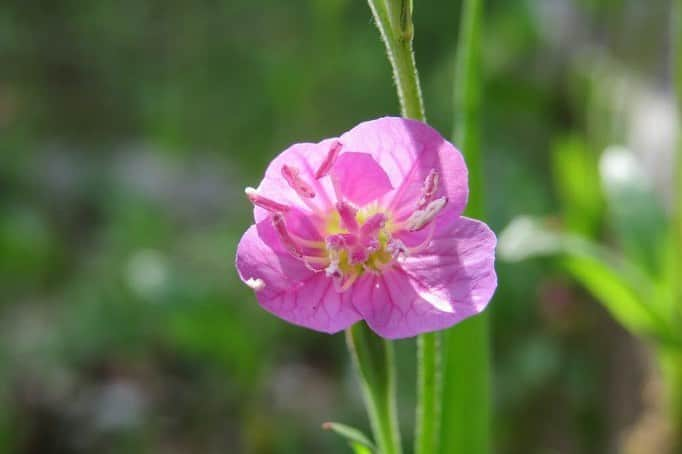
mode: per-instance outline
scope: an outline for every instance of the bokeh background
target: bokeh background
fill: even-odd
[[[257,184],[267,162],[291,143],[335,136],[363,120],[399,112],[383,48],[364,0],[96,0],[4,0],[0,7],[0,453],[348,453],[345,442],[320,428],[322,421],[335,420],[368,428],[359,392],[350,369],[342,335],[329,336],[290,326],[262,311],[249,290],[239,283],[233,263],[237,240],[253,219],[242,188]],[[671,197],[670,166],[678,125],[671,88],[670,2],[666,0],[492,0],[485,3],[483,146],[488,221],[498,233],[518,214],[538,215],[617,248],[605,205],[599,170],[600,154],[610,145],[633,149],[654,186],[651,203],[666,209]],[[657,429],[656,378],[649,349],[620,328],[597,302],[549,259],[497,264],[500,286],[492,305],[495,363],[495,444],[499,453],[616,453]],[[454,56],[460,1],[415,0],[416,51],[430,123],[448,137],[452,133]],[[413,427],[414,341],[398,341],[401,417],[407,444]]]

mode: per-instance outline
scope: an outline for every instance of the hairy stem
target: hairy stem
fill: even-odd
[[[391,342],[379,337],[370,330],[365,323],[361,322],[354,325],[346,330],[346,340],[354,364],[358,373],[369,418],[375,442],[381,454],[402,454],[396,406],[395,370],[393,348]]]
[[[488,314],[482,314],[458,325],[446,332],[444,345],[445,355],[443,401],[443,418],[441,434],[441,453],[485,454],[490,452],[490,347]],[[474,218],[484,218],[483,193],[480,142],[481,68],[480,56],[481,55],[482,0],[464,0],[458,41],[455,80],[455,111],[454,142],[461,148],[469,168],[470,197],[466,213]]]
[[[441,336],[438,332],[423,334],[418,337],[418,399],[415,434],[415,454],[431,454],[437,452],[439,428],[440,426],[442,389],[440,369],[441,355],[440,348]]]
[[[412,18],[412,0],[367,0],[371,9],[385,45],[392,70],[400,102],[402,116],[422,121],[426,121],[418,74],[416,66],[413,48],[414,28]],[[417,343],[418,353],[417,365],[418,369],[418,397],[415,434],[415,454],[430,454],[436,451],[440,418],[441,391],[440,380],[440,333],[430,333],[419,336]]]
[[[414,30],[412,20],[412,0],[367,0],[372,11],[375,21],[385,45],[389,61],[391,65],[401,107],[401,112],[404,117],[425,121],[425,114],[418,74],[413,51],[413,44]]]

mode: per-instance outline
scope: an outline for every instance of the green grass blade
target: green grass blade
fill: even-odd
[[[443,377],[443,411],[440,452],[446,454],[486,454],[491,450],[490,431],[490,350],[488,314],[483,314],[460,323],[445,334],[444,350],[445,354]],[[462,151],[468,164],[470,192],[467,215],[478,218],[484,218],[483,182],[480,143],[481,65],[481,34],[483,10],[482,0],[464,0],[457,51],[455,81],[455,109],[454,142]]]
[[[402,452],[399,432],[396,403],[395,368],[392,342],[376,336],[363,321],[346,329],[346,336],[347,344],[361,383],[366,406],[375,441],[381,454],[398,454]]]

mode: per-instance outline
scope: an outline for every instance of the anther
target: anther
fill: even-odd
[[[444,207],[447,203],[447,197],[441,197],[430,202],[424,209],[416,210],[405,222],[406,229],[410,231],[419,231],[429,224],[438,214]]]
[[[337,210],[340,216],[342,225],[350,232],[357,232],[359,227],[356,218],[357,210],[347,202],[341,201],[336,204]]]
[[[315,179],[319,179],[327,175],[333,166],[335,161],[339,154],[341,150],[342,146],[341,142],[335,141],[331,146],[326,157],[317,170],[315,174]]]
[[[376,213],[369,218],[361,227],[361,232],[364,237],[372,237],[376,236],[379,231],[383,228],[386,222],[386,216],[382,213]]]
[[[309,184],[304,181],[300,176],[300,172],[297,168],[286,165],[283,165],[281,169],[282,175],[289,185],[300,197],[311,198],[315,198],[315,193]]]
[[[343,274],[339,267],[339,260],[336,256],[325,269],[326,276],[336,280],[342,279]]]
[[[420,210],[424,209],[431,201],[438,187],[439,179],[439,173],[434,169],[432,169],[427,176],[423,184],[421,196],[417,204],[417,209]]]
[[[294,257],[302,260],[304,258],[302,253],[288,231],[285,223],[284,218],[281,214],[277,213],[272,216],[272,222],[275,229],[279,236],[280,240],[282,244],[289,253]]]
[[[355,264],[363,263],[368,260],[369,256],[369,251],[364,247],[356,247],[351,250],[349,254],[350,264],[354,265]]]
[[[259,195],[255,189],[251,187],[245,188],[245,193],[251,202],[255,205],[274,213],[285,213],[289,211],[290,207],[265,197]]]
[[[261,279],[259,278],[255,278],[251,277],[246,280],[246,285],[252,289],[257,292],[263,290],[266,286],[265,282]]]
[[[372,253],[380,249],[381,245],[380,241],[379,240],[375,238],[370,238],[372,239],[366,240],[365,248],[366,246],[368,253]]]
[[[356,244],[357,243],[357,239],[354,235],[345,233],[340,233],[327,236],[325,241],[327,248],[336,251],[347,248]]]
[[[405,257],[408,253],[408,249],[406,245],[400,240],[393,237],[387,244],[386,248],[393,258],[397,259],[401,257]]]

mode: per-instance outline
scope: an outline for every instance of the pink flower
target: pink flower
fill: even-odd
[[[260,304],[267,310],[289,322],[323,332],[335,333],[362,319],[378,334],[387,338],[402,338],[446,328],[484,309],[493,295],[497,282],[494,266],[495,235],[484,223],[461,216],[468,197],[467,170],[461,154],[432,128],[420,122],[401,118],[387,117],[362,123],[338,138],[292,145],[271,162],[258,189],[247,188],[246,194],[254,205],[255,224],[248,229],[239,243],[236,262],[241,279],[254,290]]]

